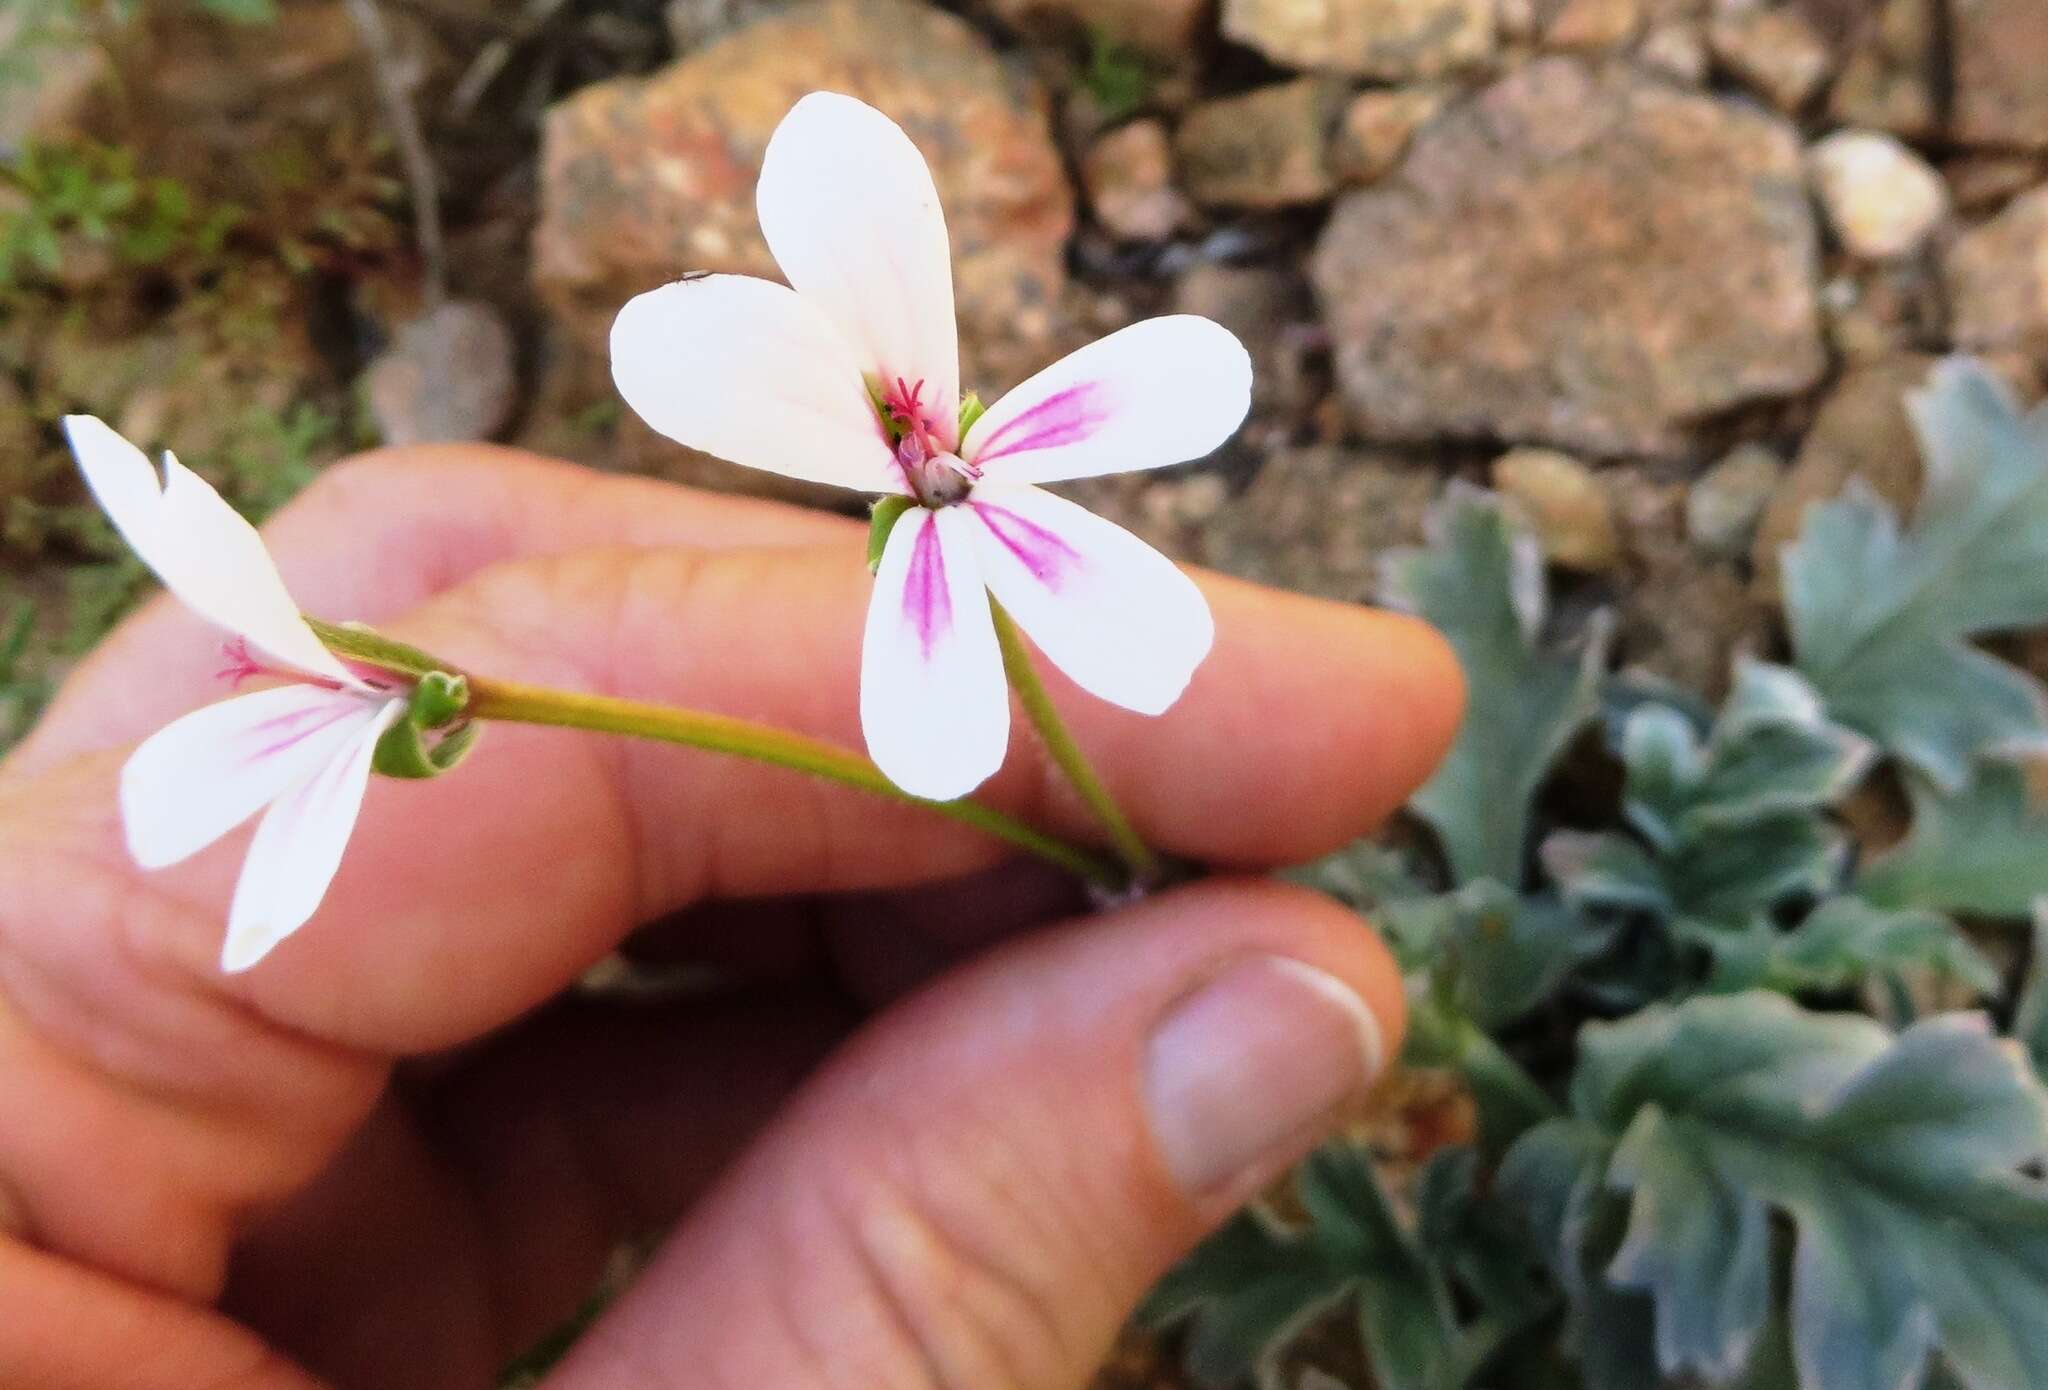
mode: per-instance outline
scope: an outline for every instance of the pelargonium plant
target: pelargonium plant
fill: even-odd
[[[1177,700],[1213,643],[1214,625],[1201,591],[1178,567],[1131,534],[1039,485],[1196,459],[1226,441],[1249,409],[1251,368],[1243,345],[1215,322],[1183,314],[1139,322],[1069,355],[987,406],[961,391],[948,236],[931,174],[909,137],[880,112],[850,97],[818,92],[797,103],[770,139],[756,195],[761,227],[789,285],[739,275],[693,274],[629,301],[611,332],[613,374],[626,401],[664,435],[746,466],[875,495],[859,709],[869,755],[726,716],[500,682],[355,626],[301,616],[252,526],[169,454],[162,470],[98,419],[70,416],[66,430],[86,482],[115,527],[176,598],[224,632],[223,685],[267,684],[180,718],[140,746],[123,770],[121,804],[130,853],[146,868],[179,862],[262,811],[231,907],[221,968],[248,969],[313,916],[339,865],[373,772],[420,779],[453,771],[489,720],[532,722],[652,738],[758,759],[927,805],[1118,891],[1154,876],[1157,865],[1065,728],[1035,672],[1025,638],[1087,693],[1143,714],[1160,714]],[[1000,768],[1010,741],[1010,688],[1120,854],[1120,867],[965,797]]]

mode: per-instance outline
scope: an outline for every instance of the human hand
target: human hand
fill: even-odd
[[[197,619],[159,599],[87,661],[0,778],[0,1387],[46,1390],[488,1387],[505,1360],[574,1311],[621,1238],[670,1230],[652,1264],[550,1377],[548,1386],[958,1386],[1069,1390],[1084,1384],[1132,1303],[1167,1265],[1315,1140],[1400,1041],[1401,986],[1382,948],[1349,914],[1299,889],[1223,875],[1083,920],[1071,884],[925,812],[702,752],[500,725],[456,776],[377,785],[322,913],[253,972],[223,977],[216,964],[236,848],[144,876],[124,853],[113,785],[128,744],[220,692]],[[333,470],[267,531],[292,591],[316,614],[357,618],[493,675],[728,710],[856,745],[863,528],[838,519],[470,448],[396,451]],[[1456,727],[1462,688],[1445,644],[1412,620],[1207,579],[1218,644],[1181,702],[1157,720],[1078,701],[1076,731],[1151,844],[1225,870],[1256,871],[1328,851],[1384,818],[1429,772]],[[650,962],[714,966],[725,985],[692,998],[562,997],[589,965],[619,946]],[[991,803],[1079,836],[1090,823],[1027,745],[984,790]]]

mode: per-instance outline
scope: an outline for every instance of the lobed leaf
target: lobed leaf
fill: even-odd
[[[2022,770],[2009,762],[1988,761],[1976,766],[1968,780],[1951,791],[1921,779],[1908,779],[1907,789],[1912,805],[1911,831],[1898,846],[1863,869],[1857,880],[1858,892],[1876,904],[1892,907],[1916,907],[2010,918],[2026,917],[2035,899],[2048,894],[2048,810],[2035,805]]]
[[[1863,732],[1948,792],[1962,788],[1978,755],[1998,745],[2048,743],[2048,694],[2034,678],[1969,645],[1972,635],[2048,622],[2048,406],[2021,416],[2004,384],[1978,363],[1955,358],[1938,365],[1925,388],[1909,397],[1908,410],[1921,442],[1926,480],[1914,520],[1903,532],[1893,511],[1862,486],[1808,510],[1799,538],[1783,552],[1785,606],[1798,668],[1818,688],[1833,717]]]
[[[1713,988],[1724,990],[1758,987],[1789,993],[1808,990],[1839,991],[1874,977],[1898,979],[1907,971],[1923,970],[1961,982],[1985,997],[1997,994],[2002,984],[1997,970],[1944,915],[1915,909],[1886,910],[1852,895],[1826,900],[1790,932],[1779,932],[1762,923],[1761,930],[1717,943]]]
[[[1457,1332],[1448,1288],[1396,1217],[1365,1150],[1338,1143],[1316,1151],[1297,1172],[1298,1193],[1309,1223],[1292,1231],[1258,1208],[1243,1211],[1156,1286],[1139,1316],[1158,1325],[1192,1319],[1186,1346],[1186,1369],[1202,1385],[1228,1386],[1255,1376],[1269,1382],[1275,1357],[1295,1330],[1343,1297],[1360,1294],[1361,1329],[1379,1381],[1386,1390],[1452,1390]]]
[[[1597,680],[1605,657],[1608,626],[1602,615],[1575,653],[1549,647],[1541,639],[1548,604],[1540,551],[1530,531],[1508,514],[1497,496],[1455,482],[1428,521],[1429,546],[1388,554],[1382,572],[1382,597],[1429,620],[1449,638],[1466,672],[1469,704],[1464,724],[1445,762],[1409,805],[1436,832],[1457,885],[1487,878],[1518,886],[1524,879],[1531,805],[1537,789],[1572,736],[1597,710]]]
[[[1524,1196],[1562,1265],[1600,1247],[1594,1223],[1585,1218],[1607,1191],[1627,1198],[1625,1236],[1590,1283],[1566,1284],[1581,1309],[1602,1290],[1638,1290],[1653,1301],[1655,1362],[1667,1374],[1726,1380],[1746,1366],[1767,1329],[1772,1297],[1771,1213],[1787,1217],[1796,1231],[1790,1278],[1791,1339],[1801,1384],[1812,1390],[1884,1390],[1918,1383],[1937,1348],[1972,1390],[2021,1390],[2048,1383],[2048,1188],[2022,1168],[2048,1150],[2048,1092],[1976,1016],[1930,1018],[1894,1038],[1867,1018],[1809,1013],[1776,994],[1753,992],[1650,1009],[1621,1023],[1587,1025],[1571,1090],[1572,1117],[1531,1130],[1505,1161],[1502,1185]]]

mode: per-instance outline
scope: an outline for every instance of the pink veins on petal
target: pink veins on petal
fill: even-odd
[[[993,536],[1021,562],[1033,577],[1049,589],[1057,590],[1066,577],[1083,563],[1080,553],[1054,532],[1014,511],[991,503],[974,502],[970,504]]]
[[[1002,425],[974,451],[978,463],[985,464],[999,457],[1038,449],[1070,445],[1089,438],[1111,415],[1098,382],[1082,382],[1054,394]]]
[[[935,517],[927,514],[919,520],[920,530],[914,542],[905,584],[903,604],[905,616],[918,637],[923,658],[930,660],[938,641],[951,628],[952,608]]]
[[[338,702],[330,706],[308,706],[265,720],[251,728],[251,735],[274,739],[244,756],[245,763],[253,763],[280,753],[327,729],[359,713],[359,707],[354,701]],[[314,716],[319,716],[317,722],[307,723]]]

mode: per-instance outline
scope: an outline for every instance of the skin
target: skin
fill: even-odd
[[[429,783],[376,783],[335,888],[314,921],[250,973],[223,977],[214,962],[246,831],[175,869],[146,875],[123,852],[113,790],[127,748],[171,718],[218,696],[218,637],[161,597],[111,635],[0,771],[0,1309],[0,1384],[67,1390],[282,1390],[313,1386],[484,1390],[504,1362],[578,1306],[620,1238],[667,1233],[643,1276],[546,1383],[552,1388],[938,1386],[1079,1390],[1147,1284],[1317,1136],[1306,1132],[1229,1183],[1191,1194],[1170,1175],[1138,1099],[1143,1041],[1173,1003],[1236,958],[1269,952],[1347,982],[1398,1042],[1400,984],[1380,944],[1335,904],[1252,876],[1332,849],[1379,823],[1428,775],[1462,712],[1461,678],[1444,642],[1410,619],[1204,578],[1220,628],[1216,650],[1174,710],[1149,721],[1089,699],[1049,672],[1054,697],[1149,842],[1219,870],[1213,878],[1086,918],[1073,885],[948,822],[784,773],[695,752],[545,730],[494,726],[459,774]],[[509,451],[464,446],[387,452],[334,468],[267,530],[288,585],[312,614],[364,620],[483,673],[742,713],[854,745],[864,529],[838,518],[596,474]],[[620,946],[651,963],[713,963],[728,983],[708,996],[634,999],[564,996],[583,970]],[[1090,826],[1020,732],[989,800],[1082,840]]]

